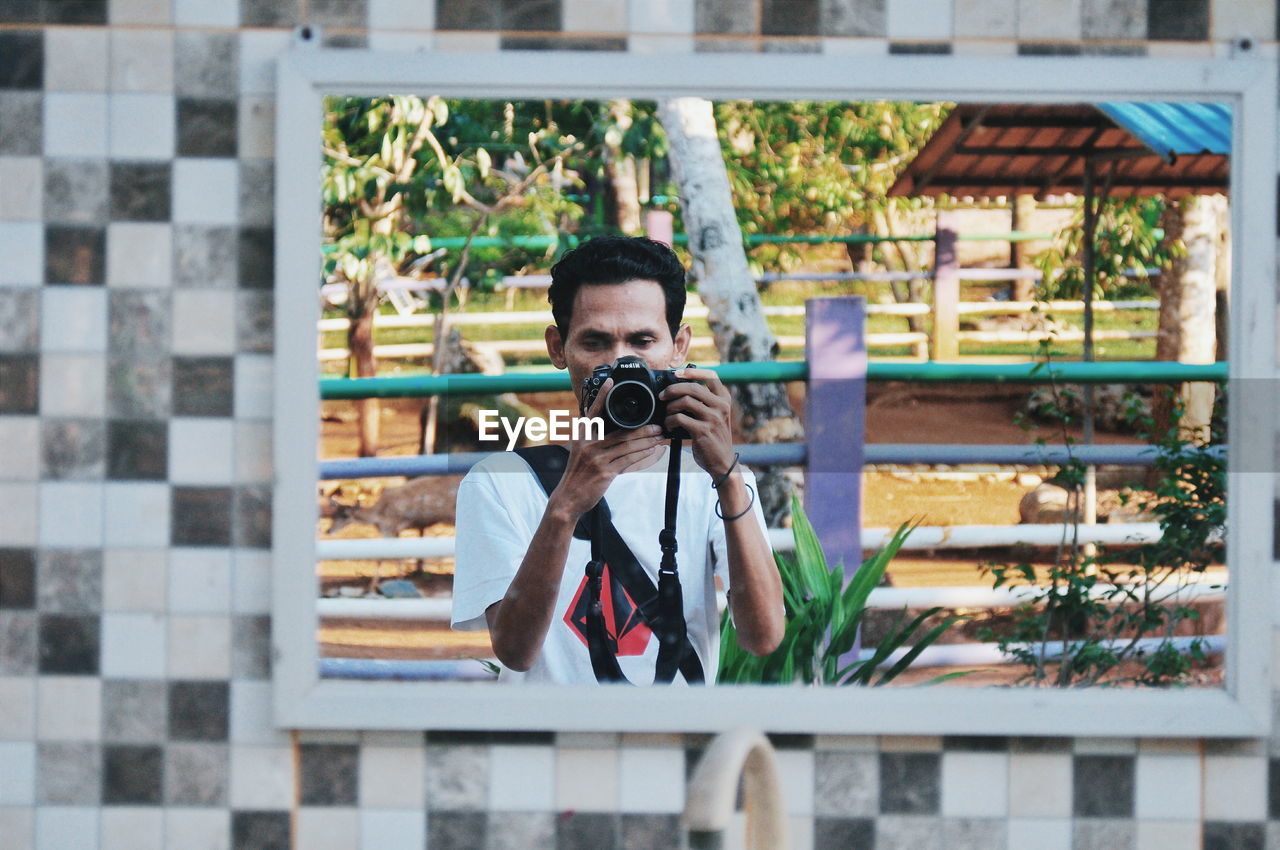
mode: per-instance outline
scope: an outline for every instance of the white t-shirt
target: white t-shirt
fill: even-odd
[[[452,627],[461,631],[487,628],[485,609],[502,599],[518,570],[549,499],[527,462],[512,452],[494,453],[471,469],[458,489]],[[709,478],[687,450],[683,451],[677,521],[677,560],[689,639],[699,656],[707,684],[714,683],[718,666],[719,628],[714,579],[717,573],[728,590],[727,550],[722,519],[715,516],[716,494]],[[595,683],[583,625],[585,567],[590,559],[590,541],[572,538],[555,610],[543,648],[531,669],[524,673],[501,667],[500,682]],[[652,467],[616,476],[605,495],[615,527],[656,586],[661,553],[657,538],[663,527],[668,449]],[[616,635],[617,622],[623,623],[618,658],[620,667],[631,683],[652,684],[659,643],[645,624],[627,620],[628,598],[611,595],[606,581],[601,599],[608,631]],[[763,534],[767,530],[758,497],[752,509]],[[754,475],[743,467],[744,480],[755,488]],[[674,682],[685,682],[677,672]]]

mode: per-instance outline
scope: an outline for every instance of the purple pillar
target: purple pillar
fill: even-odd
[[[861,564],[861,492],[865,419],[867,356],[865,332],[865,298],[843,296],[812,298],[806,301],[806,358],[808,366],[805,419],[808,458],[805,479],[805,509],[831,565],[843,561],[846,576],[852,575]]]

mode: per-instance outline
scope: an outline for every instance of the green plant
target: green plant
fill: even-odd
[[[792,496],[792,524],[795,547],[794,557],[774,553],[782,581],[786,618],[785,634],[779,648],[767,656],[753,656],[738,646],[736,632],[727,611],[722,615],[719,684],[770,684],[881,685],[895,678],[960,618],[952,615],[925,631],[911,646],[912,637],[942,608],[931,608],[904,625],[906,610],[877,647],[849,664],[845,658],[853,649],[866,614],[868,597],[915,526],[907,523],[899,527],[889,542],[864,563],[846,584],[842,562],[830,568],[817,537],[797,498]],[[886,669],[878,669],[895,651],[911,647]]]

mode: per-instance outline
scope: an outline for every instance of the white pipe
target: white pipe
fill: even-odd
[[[681,823],[684,831],[683,846],[738,846],[738,842],[725,839],[733,819],[739,786],[743,794],[743,808],[746,819],[746,850],[790,850],[786,810],[775,752],[768,738],[760,731],[738,728],[718,735],[704,753],[689,780]]]
[[[970,644],[935,644],[925,648],[912,662],[911,667],[947,667],[1006,664],[1016,663],[1014,657],[1003,654],[996,643],[974,643]],[[1226,635],[1205,635],[1201,639],[1207,652],[1220,652],[1226,648]],[[1135,643],[1138,649],[1149,652],[1159,647],[1166,639],[1158,637],[1141,638]],[[1062,653],[1062,641],[1049,641],[1046,647],[1045,659],[1049,660],[1060,657]],[[1167,639],[1180,651],[1186,651],[1195,638],[1191,636],[1175,636]],[[889,667],[904,655],[910,648],[904,648],[893,652],[879,667]],[[1126,639],[1099,641],[1104,647],[1126,647],[1130,641]],[[864,648],[859,657],[868,658],[874,650]],[[1024,648],[1035,650],[1039,645],[1020,645]]]

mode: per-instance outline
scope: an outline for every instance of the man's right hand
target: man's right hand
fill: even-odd
[[[570,440],[568,444],[569,457],[564,475],[549,501],[548,510],[558,512],[575,521],[598,503],[615,477],[622,473],[650,465],[661,455],[665,441],[660,425],[654,424],[636,429],[618,429],[599,439]],[[604,401],[614,382],[610,378],[602,386],[585,415],[589,417],[602,416]]]

